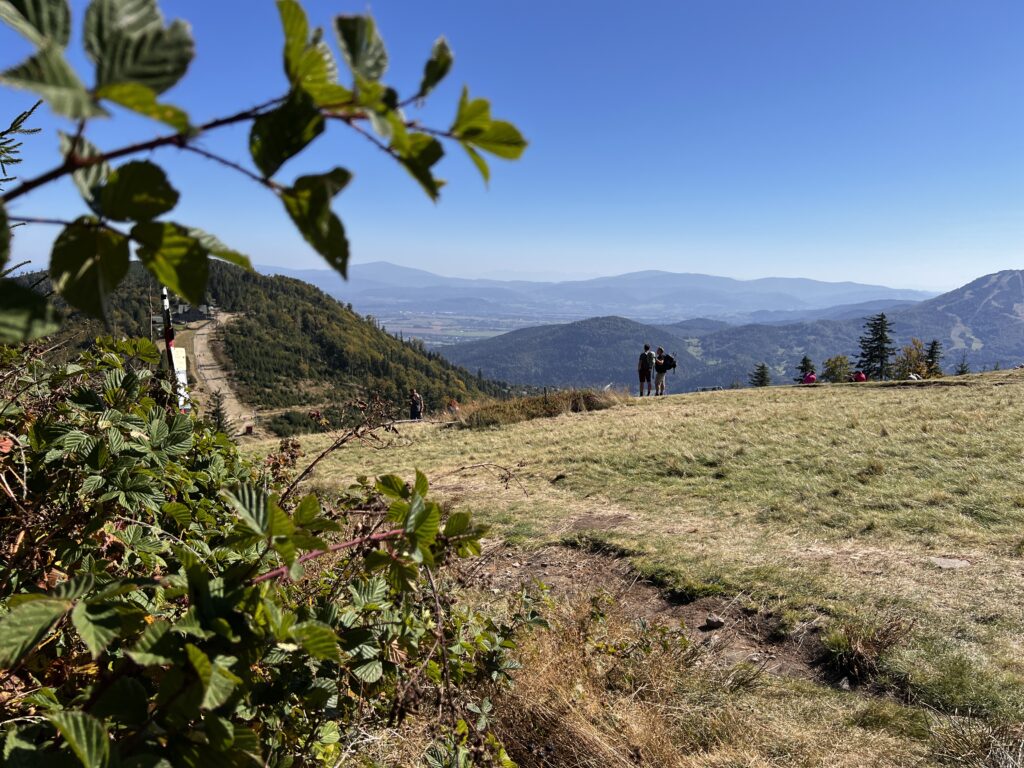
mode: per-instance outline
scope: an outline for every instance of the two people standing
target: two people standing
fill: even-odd
[[[667,355],[662,347],[658,347],[656,352],[652,351],[649,344],[645,344],[638,362],[638,372],[640,383],[640,397],[644,396],[644,385],[646,384],[646,395],[651,397],[651,374],[654,373],[655,385],[655,395],[665,395],[665,378],[668,371],[675,366],[672,357]]]

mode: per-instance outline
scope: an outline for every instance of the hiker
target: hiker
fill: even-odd
[[[867,378],[866,374],[862,370],[858,370],[853,374],[852,381],[855,382],[866,382]]]
[[[669,370],[665,352],[663,348],[659,346],[656,354],[654,367],[655,373],[655,395],[660,396],[665,394],[665,380],[668,369]]]
[[[647,390],[647,395],[651,396],[651,372],[655,362],[655,355],[649,344],[644,344],[644,350],[640,356],[638,364],[638,370],[640,385],[639,397],[644,396],[644,385],[646,382]]]
[[[417,391],[415,388],[410,388],[410,420],[419,420],[422,418],[423,410],[423,398]]]
[[[801,382],[806,385],[813,384],[817,383],[817,378],[816,374],[813,369],[806,373]]]

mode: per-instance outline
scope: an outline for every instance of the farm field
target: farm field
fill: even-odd
[[[492,525],[491,546],[480,569],[499,587],[535,577],[552,584],[554,629],[531,638],[511,701],[552,706],[566,697],[581,740],[592,739],[608,764],[679,765],[1018,765],[1024,693],[1024,371],[1006,371],[914,383],[752,389],[627,400],[613,408],[478,430],[402,424],[386,450],[350,445],[320,463],[313,484],[328,492],[341,490],[358,475],[427,473],[436,496]],[[594,593],[608,601],[601,632],[634,632],[637,621],[682,627],[691,649],[707,649],[704,657],[649,657],[644,674],[630,666],[633,689],[593,685],[592,665],[573,677],[572,615]],[[307,455],[324,448],[329,438],[318,436],[300,440]],[[249,445],[247,451],[268,453],[275,443]],[[686,664],[705,672],[683,675]]]

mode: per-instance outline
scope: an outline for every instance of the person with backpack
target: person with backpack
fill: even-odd
[[[640,356],[638,364],[639,386],[639,397],[644,396],[644,385],[646,382],[647,392],[647,396],[651,396],[651,372],[655,364],[655,354],[651,349],[650,344],[644,344],[644,350]]]
[[[655,375],[655,395],[665,395],[665,378],[667,373],[671,370],[676,368],[677,364],[675,358],[670,354],[666,353],[662,347],[658,347],[654,365]]]
[[[422,397],[415,388],[410,388],[410,398],[409,402],[410,408],[410,420],[418,420],[422,419],[424,407],[423,399]]]

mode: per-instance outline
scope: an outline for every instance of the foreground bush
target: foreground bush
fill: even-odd
[[[508,760],[484,723],[463,721],[459,713],[507,676],[516,628],[536,620],[529,607],[501,623],[458,606],[437,591],[448,561],[478,553],[480,530],[464,512],[447,515],[427,497],[427,480],[419,473],[411,485],[394,476],[362,481],[331,503],[297,493],[296,452],[290,443],[261,468],[244,461],[228,439],[194,418],[167,409],[171,387],[149,370],[159,353],[148,340],[103,343],[71,364],[56,365],[0,346],[0,500],[0,611],[0,708],[3,764],[112,766],[333,764],[358,734],[426,708],[440,723],[429,758],[444,766]]]

